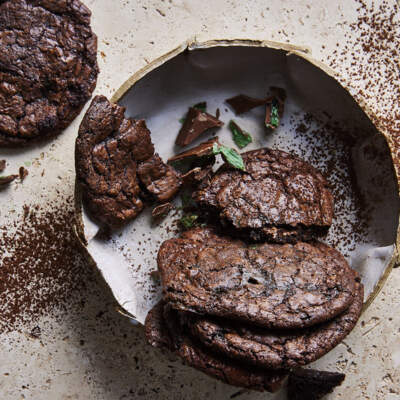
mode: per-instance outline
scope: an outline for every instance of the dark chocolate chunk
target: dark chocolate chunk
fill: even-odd
[[[179,356],[186,365],[193,367],[202,372],[212,377],[234,386],[244,387],[253,390],[275,392],[280,388],[287,374],[285,371],[274,371],[262,370],[255,368],[251,370],[232,361],[226,360],[208,352],[195,342],[183,329],[174,310],[160,302],[150,311],[146,319],[145,326],[146,336],[148,341],[152,346],[162,348],[167,348]]]
[[[266,104],[269,99],[270,98],[264,99],[258,99],[250,97],[246,95],[241,94],[236,96],[235,96],[226,100],[226,101],[234,110],[236,115],[241,114],[249,111],[252,109]]]
[[[90,28],[90,10],[78,0],[2,0],[0,4],[0,84],[0,146],[25,145],[35,139],[43,138],[55,135],[65,129],[80,112],[82,108],[89,99],[95,87],[98,73],[97,58],[97,38]]]
[[[164,163],[161,159],[158,154],[155,154],[145,161],[140,163],[138,167],[138,176],[142,184],[145,186],[146,190],[160,202],[166,202],[173,198],[177,193],[182,185],[182,181],[179,173],[171,166]]]
[[[14,181],[14,180],[18,178],[19,175],[9,175],[7,176],[0,176],[0,186],[4,186],[9,184]]]
[[[215,117],[194,107],[190,107],[185,120],[184,124],[180,130],[175,143],[178,145],[183,147],[188,145],[196,139],[203,133],[209,129],[223,126],[223,122],[219,120]]]
[[[284,110],[284,104],[286,97],[286,93],[284,89],[275,87],[271,87],[271,91],[273,92],[273,96],[266,102],[265,126],[270,129],[276,129],[280,125],[280,121],[283,116]]]
[[[247,239],[258,240],[269,240],[277,242],[294,242],[298,240],[310,240],[326,232],[332,222],[333,214],[333,198],[327,182],[320,172],[304,161],[297,157],[283,151],[265,148],[246,152],[241,154],[247,171],[242,172],[225,164],[211,177],[200,184],[198,189],[193,195],[193,199],[202,207],[217,213],[228,228],[232,228],[231,233],[243,236]]]
[[[21,182],[27,177],[29,173],[27,169],[25,169],[22,165],[19,169],[19,177],[21,181]]]
[[[285,329],[303,328],[324,322],[336,316],[348,308],[354,299],[356,283],[353,272],[344,258],[337,250],[318,242],[311,244],[301,242],[283,245],[265,243],[256,247],[247,245],[240,241],[217,235],[209,228],[198,228],[188,232],[181,238],[168,240],[163,243],[158,254],[158,267],[160,272],[164,299],[176,309],[252,323],[266,328]]]
[[[291,372],[289,376],[288,387],[288,400],[318,400],[322,398],[333,391],[335,387],[340,386],[345,378],[345,374],[335,372],[321,371],[309,369],[298,369]]]
[[[351,331],[356,324],[362,311],[363,301],[363,285],[357,282],[354,300],[348,309],[333,319],[318,325],[300,330],[288,331],[267,330],[267,329],[219,318],[212,318],[205,316],[197,316],[191,313],[184,314],[182,318],[193,336],[211,351],[250,365],[266,368],[291,368],[305,365],[314,361],[326,354],[342,341]],[[358,280],[358,275],[354,278]]]
[[[110,102],[103,96],[96,96],[93,100],[81,123],[76,144],[76,166],[77,178],[82,189],[83,199],[93,217],[108,226],[119,226],[136,217],[144,207],[142,201],[139,197],[140,189],[137,174],[137,162],[147,159],[153,155],[154,149],[149,132],[143,120],[138,121],[124,118],[124,108]]]
[[[197,167],[201,167],[214,164],[215,162],[215,157],[213,153],[213,148],[214,144],[219,144],[218,137],[215,137],[192,148],[188,150],[178,154],[172,157],[167,162],[180,170],[183,169],[187,171]]]

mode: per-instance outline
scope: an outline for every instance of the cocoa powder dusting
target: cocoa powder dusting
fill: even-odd
[[[398,2],[378,1],[367,2],[363,0],[356,0],[358,5],[357,12],[357,20],[349,25],[351,30],[357,32],[356,37],[350,33],[345,34],[346,40],[338,44],[338,48],[326,60],[333,69],[338,71],[345,70],[347,77],[343,83],[348,87],[352,94],[358,101],[367,102],[369,109],[368,114],[375,124],[383,131],[389,135],[388,140],[394,153],[394,161],[398,176],[400,176],[400,72],[400,52],[399,48],[400,40],[400,8]],[[339,80],[344,80],[339,76]]]
[[[0,333],[18,329],[21,323],[32,322],[42,315],[49,313],[53,308],[64,309],[68,300],[69,309],[75,296],[78,302],[81,297],[73,295],[86,288],[87,282],[93,279],[90,268],[85,268],[85,263],[77,248],[77,244],[72,230],[73,212],[73,198],[68,198],[63,204],[51,205],[53,204],[42,205],[24,206],[21,212],[21,218],[11,225],[0,226]],[[63,313],[57,313],[61,319]]]
[[[309,162],[323,173],[330,185],[335,202],[334,223],[331,227],[326,239],[329,244],[338,249],[347,257],[354,248],[354,243],[362,243],[367,241],[370,209],[366,206],[363,194],[359,191],[354,174],[351,153],[353,147],[357,145],[355,138],[356,134],[340,126],[332,117],[323,121],[309,114],[299,113],[291,116],[292,138],[287,140],[280,148],[295,154]]]

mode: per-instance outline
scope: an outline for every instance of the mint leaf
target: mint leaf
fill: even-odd
[[[183,216],[180,220],[180,222],[183,226],[185,229],[189,229],[193,227],[194,226],[197,219],[198,219],[198,215],[194,214],[190,214]]]
[[[241,149],[245,147],[250,143],[252,142],[252,138],[250,134],[241,129],[232,119],[229,124],[229,127],[232,133],[233,139],[236,145]]]
[[[229,163],[233,167],[243,171],[245,171],[245,166],[243,160],[241,156],[235,149],[231,148],[231,149],[224,146],[220,145],[219,147],[217,143],[214,143],[213,148],[213,153],[214,155],[221,154],[225,162]]]

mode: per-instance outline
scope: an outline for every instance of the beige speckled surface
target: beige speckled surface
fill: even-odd
[[[94,272],[86,272],[88,284],[65,309],[54,305],[50,313],[14,332],[0,335],[0,398],[6,400],[94,399],[99,400],[140,399],[227,399],[238,390],[216,382],[186,367],[145,345],[142,329],[134,326],[125,318],[116,313],[114,299]],[[372,61],[359,58],[354,43],[359,33],[349,25],[357,16],[358,3],[352,0],[332,1],[239,1],[215,0],[211,2],[195,0],[135,1],[85,0],[93,12],[93,27],[99,38],[99,62],[101,71],[96,92],[110,96],[132,74],[151,60],[174,48],[190,37],[196,36],[201,40],[220,38],[248,38],[273,40],[311,47],[313,57],[333,66],[338,73],[347,76],[347,72],[366,67]],[[348,338],[316,365],[347,372],[346,382],[330,398],[400,400],[400,316],[398,312],[400,293],[400,269],[394,269],[385,287]],[[49,172],[46,180],[40,177],[42,169],[38,163],[32,165],[28,179],[23,185],[14,185],[10,190],[10,202],[1,206],[0,224],[22,219],[21,199],[29,195],[33,203],[46,200],[63,201],[57,190],[66,195],[73,193],[73,146],[80,118],[53,143],[30,150],[24,157],[41,157]],[[377,115],[395,123],[398,108],[391,106],[399,95],[398,60],[389,60],[376,74],[367,90],[357,79],[353,79],[355,94],[365,100]],[[397,2],[376,1],[373,10],[384,4],[384,10],[393,10]],[[244,393],[238,399],[275,398],[267,395]],[[28,334],[35,325],[41,328],[40,338],[32,338]],[[397,76],[397,80],[388,81],[386,68]],[[393,27],[399,39],[400,23],[395,19]],[[20,160],[10,157],[11,167],[20,165]],[[347,56],[342,62],[336,62],[343,51]],[[0,150],[0,159],[8,154]],[[399,48],[400,39],[392,45]],[[60,159],[60,148],[65,156]]]

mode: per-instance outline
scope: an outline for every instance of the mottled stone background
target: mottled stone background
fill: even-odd
[[[15,156],[0,149],[0,159],[9,158],[10,173],[24,162],[30,172],[24,183],[14,183],[7,191],[8,200],[0,205],[0,254],[3,258],[0,267],[0,399],[5,400],[89,399],[104,400],[135,399],[228,399],[238,391],[181,365],[176,360],[146,346],[141,328],[133,326],[127,319],[116,312],[116,304],[101,279],[83,260],[72,237],[71,227],[73,203],[74,168],[73,151],[80,116],[58,139]],[[398,4],[393,0],[362,3],[354,0],[329,1],[295,0],[252,1],[148,0],[85,0],[93,13],[93,28],[99,37],[99,62],[101,71],[96,92],[110,96],[136,71],[152,60],[194,36],[201,40],[220,38],[246,38],[281,41],[309,47],[313,57],[331,66],[359,100],[367,104],[371,116],[391,135],[394,144],[400,139],[399,83],[400,77],[400,28]],[[347,372],[346,382],[330,398],[351,400],[362,399],[400,400],[400,316],[398,312],[400,293],[400,270],[395,268],[383,290],[361,319],[357,327],[343,343],[316,364],[322,367]],[[244,399],[275,398],[264,394],[244,392],[235,398]]]

